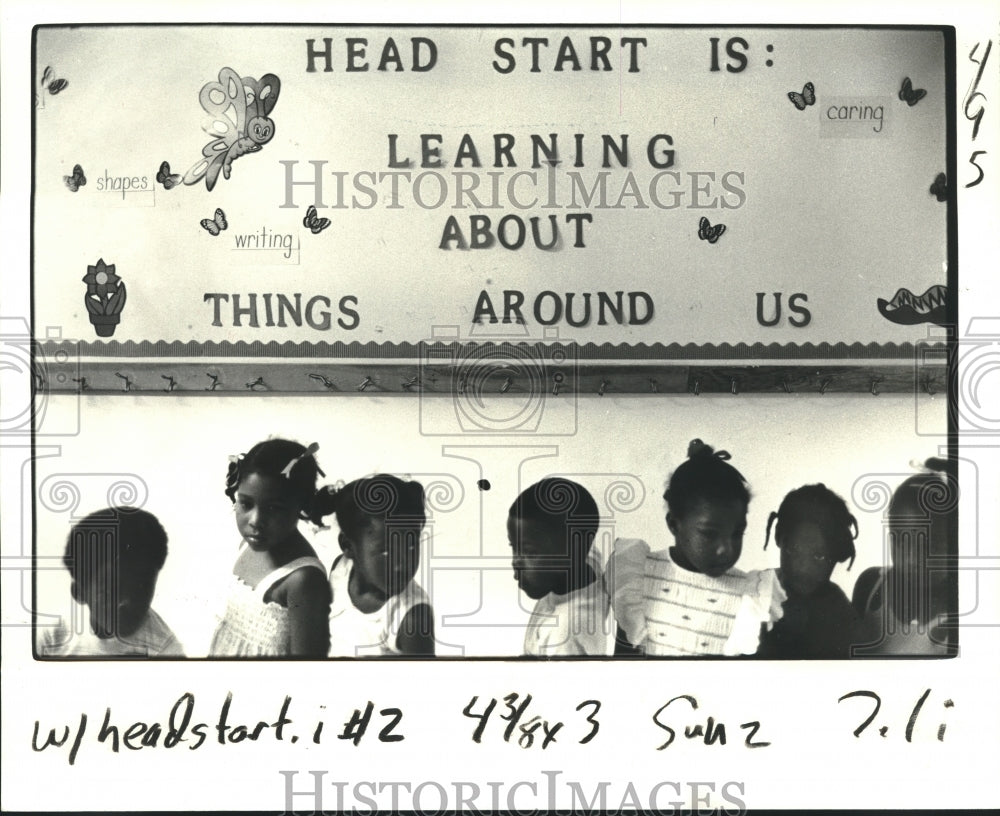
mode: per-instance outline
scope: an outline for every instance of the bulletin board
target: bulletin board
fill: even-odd
[[[943,29],[661,27],[644,30],[494,28],[381,28],[143,26],[38,29],[33,47],[39,80],[35,117],[35,242],[36,316],[41,350],[54,361],[60,351],[92,361],[73,378],[56,363],[54,388],[131,392],[155,387],[319,393],[363,388],[445,394],[461,391],[469,373],[520,358],[557,392],[806,388],[872,389],[881,364],[886,388],[910,390],[915,357],[928,364],[917,379],[941,392],[945,378],[924,347],[942,348],[955,316],[947,291],[957,263],[947,185],[954,90],[950,39]],[[123,62],[149,71],[116,89],[116,114],[92,116]],[[711,369],[752,360],[784,363],[789,370],[744,378]],[[530,392],[540,384],[513,373],[478,387]],[[165,40],[181,58],[167,70],[140,57]],[[55,221],[69,234],[54,243],[37,234]],[[123,357],[149,361],[141,376],[116,364]],[[67,147],[66,131],[83,119],[93,124]],[[806,359],[835,368],[810,375],[797,364]],[[272,60],[243,68],[239,51]],[[861,377],[835,369],[846,361],[861,367]],[[150,100],[172,98],[170,117]],[[82,79],[55,94],[71,72]],[[407,361],[378,376],[388,360]],[[627,366],[612,377],[604,362]],[[208,371],[201,360],[227,360]]]
[[[26,311],[4,320],[3,343],[29,407],[4,411],[5,481],[22,492],[17,514],[4,512],[4,554],[21,581],[3,615],[17,633],[5,639],[4,807],[16,810],[484,811],[815,808],[818,783],[827,808],[941,807],[953,797],[913,769],[931,765],[973,804],[990,796],[982,722],[1000,725],[1000,711],[976,678],[995,667],[996,601],[985,587],[995,564],[995,460],[991,350],[998,332],[987,308],[984,255],[995,246],[987,141],[996,130],[985,4],[969,2],[940,17],[800,16],[665,19],[663,10],[563,23],[536,12],[500,16],[322,13],[256,22],[173,14],[87,20],[17,9],[17,92],[5,102],[22,121],[21,233],[10,238]],[[769,518],[792,488],[822,482],[842,498],[856,521],[856,558],[837,566],[831,580],[849,599],[859,574],[891,564],[887,511],[897,488],[931,461],[948,463],[948,636],[936,653],[843,660],[524,658],[532,605],[513,582],[506,520],[514,496],[544,477],[572,478],[595,497],[600,519],[594,553],[603,565],[622,538],[667,546],[664,489],[695,437],[726,451],[751,487],[741,568],[764,572],[778,567]],[[239,540],[223,489],[228,462],[269,436],[317,444],[315,456],[329,484],[382,472],[421,482],[427,495],[418,580],[434,604],[435,659],[216,660],[209,645]],[[71,609],[63,552],[70,527],[97,507],[129,504],[155,513],[170,537],[153,604],[182,642],[185,656],[156,660],[53,658],[38,649],[47,627],[87,628]],[[340,556],[337,529],[300,526],[327,571]],[[834,751],[841,759],[835,784],[815,769]],[[51,700],[41,689],[72,686]]]

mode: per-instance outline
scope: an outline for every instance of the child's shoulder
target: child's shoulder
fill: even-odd
[[[426,590],[420,584],[416,578],[412,578],[400,594],[395,596],[397,603],[408,610],[420,605],[424,605],[431,606],[430,597]]]
[[[613,552],[620,553],[634,551],[641,551],[648,554],[651,550],[649,545],[645,540],[638,538],[615,538],[613,546]]]
[[[46,657],[61,656],[72,638],[71,633],[65,618],[60,617],[57,624],[50,626],[38,626],[37,631],[36,643],[39,656]]]
[[[862,572],[855,584],[852,595],[852,602],[856,610],[863,614],[867,612],[872,603],[874,594],[882,582],[884,575],[884,570],[880,567],[870,567]],[[875,606],[879,605],[876,601]]]
[[[154,609],[150,608],[143,628],[148,656],[184,656],[179,642],[174,632],[164,620]]]
[[[315,555],[307,555],[298,558],[275,571],[272,575],[271,588],[265,594],[266,598],[287,607],[289,599],[295,597],[297,604],[309,599],[320,602],[329,600],[330,586],[327,576],[326,569]]]

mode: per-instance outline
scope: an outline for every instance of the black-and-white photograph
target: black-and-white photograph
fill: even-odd
[[[4,810],[497,811],[671,812],[700,809],[942,807],[955,803],[923,777],[893,795],[886,784],[916,762],[933,765],[977,804],[988,789],[981,729],[1000,715],[981,680],[996,669],[996,420],[998,319],[991,316],[988,258],[997,251],[991,169],[999,90],[987,3],[963,0],[939,17],[896,15],[715,10],[699,19],[643,4],[561,13],[516,5],[489,18],[446,4],[415,10],[295,6],[285,19],[153,7],[130,20],[12,4],[4,37],[4,288],[15,296],[3,310],[5,643]],[[843,786],[817,801],[813,765],[830,750],[844,756]],[[186,781],[154,795],[166,774]]]
[[[937,441],[945,437],[943,400],[921,396],[933,418],[918,436],[912,423],[914,395],[720,394],[544,397],[547,419],[575,425],[572,436],[472,439],[420,434],[421,424],[454,422],[455,402],[442,396],[84,397],[80,407],[92,432],[67,441],[60,458],[38,463],[38,609],[46,615],[35,631],[39,657],[352,657],[375,656],[501,657],[746,656],[801,659],[896,654],[945,655],[958,630],[947,621],[955,488]],[[155,413],[162,427],[178,429],[167,446],[148,444],[149,427],[128,422],[136,414]],[[498,395],[478,408],[501,418],[515,400]],[[115,630],[113,603],[131,611],[123,632]]]

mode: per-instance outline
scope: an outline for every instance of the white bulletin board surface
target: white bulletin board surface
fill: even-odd
[[[251,812],[465,812],[946,809],[995,807],[1000,543],[1000,300],[997,296],[1000,17],[991,2],[885,4],[587,3],[573,4],[246,3],[234,10],[197,3],[4,3],[0,7],[2,157],[0,165],[0,540],[2,548],[2,808],[5,812],[228,811]],[[928,459],[947,459],[961,491],[948,552],[957,596],[950,656],[827,660],[697,659],[524,659],[532,603],[513,580],[506,516],[515,495],[545,476],[572,478],[594,495],[601,518],[596,548],[603,564],[619,538],[669,545],[662,493],[694,437],[729,452],[751,489],[740,569],[773,571],[781,556],[765,543],[769,515],[793,487],[822,482],[843,498],[857,522],[856,560],[836,565],[831,581],[849,598],[861,572],[890,565],[887,512],[893,492]],[[417,578],[434,603],[436,659],[214,660],[208,652],[240,539],[224,489],[228,458],[273,435],[317,445],[324,484],[390,472],[424,484],[427,512]],[[170,537],[153,604],[183,644],[186,659],[54,659],[38,653],[45,629],[63,621],[85,630],[62,559],[71,525],[109,504],[137,505],[157,516]],[[327,571],[340,553],[337,530],[299,527]],[[515,358],[475,368],[477,350],[495,343]]]

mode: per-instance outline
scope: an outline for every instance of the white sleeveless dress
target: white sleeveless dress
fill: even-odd
[[[288,609],[272,601],[264,602],[265,595],[276,583],[299,569],[317,568],[325,575],[325,569],[321,561],[313,556],[302,556],[268,574],[253,588],[234,575],[234,580],[228,600],[226,611],[214,634],[209,652],[210,656],[241,657],[281,657],[291,655],[291,629]]]
[[[354,606],[349,595],[348,585],[353,561],[343,554],[335,562],[330,575],[332,598],[330,617],[330,657],[356,657],[400,655],[397,640],[401,624],[410,610],[421,604],[430,605],[429,596],[415,580],[411,579],[401,592],[389,598],[381,608],[371,613],[363,613]]]

